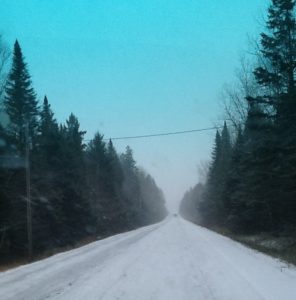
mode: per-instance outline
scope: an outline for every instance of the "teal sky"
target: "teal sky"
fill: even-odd
[[[12,46],[15,39],[19,40],[31,73],[34,87],[40,99],[46,94],[59,121],[63,123],[71,112],[78,116],[83,129],[88,131],[86,138],[91,138],[97,129],[107,137],[136,135],[210,127],[218,123],[221,110],[219,95],[224,84],[233,80],[235,68],[239,65],[239,57],[248,47],[247,34],[255,37],[262,30],[263,18],[268,1],[262,0],[82,0],[0,0],[0,30],[8,44]],[[165,193],[169,207],[175,207],[186,189],[198,182],[197,164],[210,158],[214,132],[209,132],[138,140],[116,141],[115,146],[122,152],[128,143],[133,148],[135,157],[139,164],[152,174]]]

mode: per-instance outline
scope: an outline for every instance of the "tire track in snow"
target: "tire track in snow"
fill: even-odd
[[[192,264],[191,262],[190,267],[193,271],[194,275],[195,273],[197,277],[196,280],[200,282],[201,289],[201,297],[203,297],[199,300],[217,300],[217,297],[215,296],[213,291],[205,279],[205,275],[201,268],[194,267],[193,263]],[[192,244],[190,243],[190,239],[186,231],[180,221],[180,219],[178,219],[178,224],[182,233],[185,238],[186,248],[187,252],[190,257],[192,262],[194,262],[196,259],[192,252]]]
[[[100,297],[98,300],[104,300],[108,295],[108,294],[112,292],[117,285],[128,276],[127,274],[130,269],[139,261],[149,253],[151,249],[155,247],[155,245],[150,243],[149,248],[150,249],[145,248],[145,250],[140,253],[137,257],[131,260],[121,272],[117,279],[113,281],[110,285]],[[151,238],[151,234],[153,233],[155,234],[159,234],[159,231],[164,229],[163,228],[169,221],[168,219],[160,225],[157,229],[151,232],[150,233],[150,234],[145,236],[144,238]],[[128,251],[132,251],[134,249],[128,249]],[[134,247],[135,247],[140,245],[134,245]],[[136,253],[136,251],[133,252]]]
[[[11,300],[21,299],[40,300],[62,295],[67,290],[71,289],[75,286],[75,282],[79,282],[80,278],[86,276],[92,269],[96,268],[96,262],[106,261],[118,253],[129,247],[159,228],[163,223],[158,224],[146,227],[122,235],[113,236],[104,240],[101,240],[74,250],[55,255],[47,259],[28,265],[23,266],[10,271],[3,272],[0,276],[0,299]],[[103,264],[98,266],[103,269],[107,265]],[[31,296],[33,291],[40,296]]]
[[[200,234],[199,234],[197,230],[196,233],[201,241],[205,242],[203,243],[209,245],[207,248],[214,252],[218,258],[217,260],[223,261],[228,267],[224,268],[226,270],[232,270],[235,272],[236,276],[231,275],[236,278],[236,281],[238,279],[244,283],[249,287],[249,291],[253,291],[258,297],[258,299],[265,300],[269,300],[249,281],[231,261],[227,256],[214,245],[206,238]],[[192,226],[197,226],[185,220],[181,221],[187,223],[191,225]],[[188,239],[193,239],[191,238],[187,235]],[[185,233],[186,229],[184,229]],[[192,252],[192,248],[191,246],[191,250]]]

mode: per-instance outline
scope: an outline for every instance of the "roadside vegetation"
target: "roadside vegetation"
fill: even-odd
[[[295,76],[296,72],[296,35],[295,2],[291,0],[273,0],[268,8],[266,26],[254,48],[255,55],[250,59],[251,65],[243,60],[238,82],[232,88],[228,88],[224,94],[226,118],[224,125],[217,129],[208,176],[205,184],[199,184],[185,195],[180,208],[183,216],[188,219],[204,226],[218,230],[252,247],[295,263],[296,251],[295,243],[296,237],[296,90]]]
[[[118,154],[111,140],[106,140],[103,134],[98,131],[90,141],[85,139],[86,132],[81,129],[78,118],[71,112],[65,123],[59,123],[56,119],[52,108],[46,95],[41,103],[38,100],[20,44],[16,41],[11,55],[8,55],[7,48],[2,40],[0,51],[1,65],[6,66],[0,69],[1,74],[0,95],[1,105],[0,140],[0,265],[39,258],[55,252],[59,249],[67,249],[88,241],[126,231],[160,221],[167,215],[163,194],[152,177],[139,167],[134,159],[132,150],[129,146],[124,153]]]

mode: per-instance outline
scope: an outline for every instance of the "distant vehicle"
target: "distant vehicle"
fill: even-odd
[[[173,214],[174,217],[178,217],[178,214],[176,213]]]

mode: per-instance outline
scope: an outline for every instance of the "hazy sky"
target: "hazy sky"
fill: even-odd
[[[0,0],[0,30],[8,44],[12,46],[15,39],[18,38],[31,73],[34,87],[40,99],[46,94],[59,121],[63,123],[71,111],[78,117],[88,140],[98,130],[107,137],[138,135],[162,132],[178,131],[210,127],[218,123],[221,108],[219,102],[219,97],[223,84],[233,80],[239,57],[248,46],[247,35],[255,36],[261,29],[261,24],[268,1],[261,0],[81,0]],[[215,132],[206,132],[138,140],[118,141],[114,142],[119,151],[123,151],[127,144],[133,148],[136,161],[153,175],[160,187],[164,190],[169,207],[175,207],[185,191],[198,181],[197,167],[200,161],[209,160],[213,139]]]

